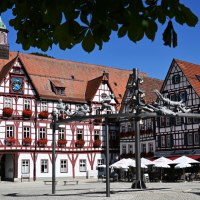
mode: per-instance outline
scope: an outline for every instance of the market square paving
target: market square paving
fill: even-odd
[[[81,179],[78,184],[70,184],[64,185],[62,181],[58,181],[58,184],[56,186],[56,194],[54,195],[51,194],[52,190],[51,184],[45,185],[43,181],[29,182],[0,182],[0,200],[17,199],[50,199],[48,200],[55,199],[77,199],[81,200],[98,199],[102,199],[119,200],[123,199],[127,200],[131,199],[142,200],[146,200],[150,199],[157,200],[169,200],[167,199],[180,200],[188,199],[195,200],[200,200],[200,181],[188,182],[165,183],[159,182],[154,182],[146,183],[147,189],[143,190],[131,189],[131,182],[110,182],[110,197],[106,197],[106,183],[99,181],[95,179]]]

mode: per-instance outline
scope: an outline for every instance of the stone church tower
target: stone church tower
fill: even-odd
[[[8,30],[7,31],[6,27],[1,18],[1,15],[0,18],[0,59],[9,59],[9,48],[7,40],[7,36]]]

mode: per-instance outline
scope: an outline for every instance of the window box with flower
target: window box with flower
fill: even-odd
[[[43,119],[47,119],[49,115],[49,112],[47,111],[41,111],[39,114],[39,118]]]
[[[98,124],[102,123],[102,119],[100,118],[96,118],[98,119],[94,119],[93,122],[94,125],[100,125]]]
[[[26,146],[31,145],[32,139],[33,138],[23,138],[22,142],[24,143],[22,144]]]
[[[83,148],[85,143],[86,142],[82,139],[78,139],[80,140],[76,140],[75,145],[77,148]]]
[[[5,140],[6,145],[12,146],[11,145],[15,144],[16,140],[14,137],[7,137]]]
[[[38,146],[43,147],[47,145],[48,140],[44,138],[40,139],[37,141]]]
[[[3,116],[6,117],[11,117],[13,113],[13,108],[8,107],[4,107],[6,108],[3,108]]]
[[[93,146],[95,148],[99,148],[101,146],[102,142],[100,139],[96,139],[95,141],[94,139]]]
[[[32,110],[28,109],[24,109],[22,112],[22,116],[25,118],[30,118],[32,115]]]
[[[59,139],[58,142],[58,146],[62,147],[66,146],[67,142],[67,140],[65,139]]]

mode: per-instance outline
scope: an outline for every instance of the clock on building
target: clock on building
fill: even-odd
[[[19,77],[12,77],[11,80],[11,86],[12,92],[18,93],[22,93],[22,87],[23,79]]]

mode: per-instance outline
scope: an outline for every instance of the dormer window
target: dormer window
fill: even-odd
[[[180,75],[178,74],[174,75],[173,74],[172,80],[172,84],[176,84],[180,83]]]
[[[198,80],[199,82],[200,80],[200,75],[196,75],[196,77]]]
[[[13,73],[20,74],[21,72],[21,68],[17,66],[18,67],[13,67]]]
[[[55,93],[58,95],[65,95],[65,88],[56,88],[55,90],[57,91]]]
[[[65,87],[62,81],[60,80],[51,80],[51,82],[50,80],[53,92],[57,95],[65,95]]]

